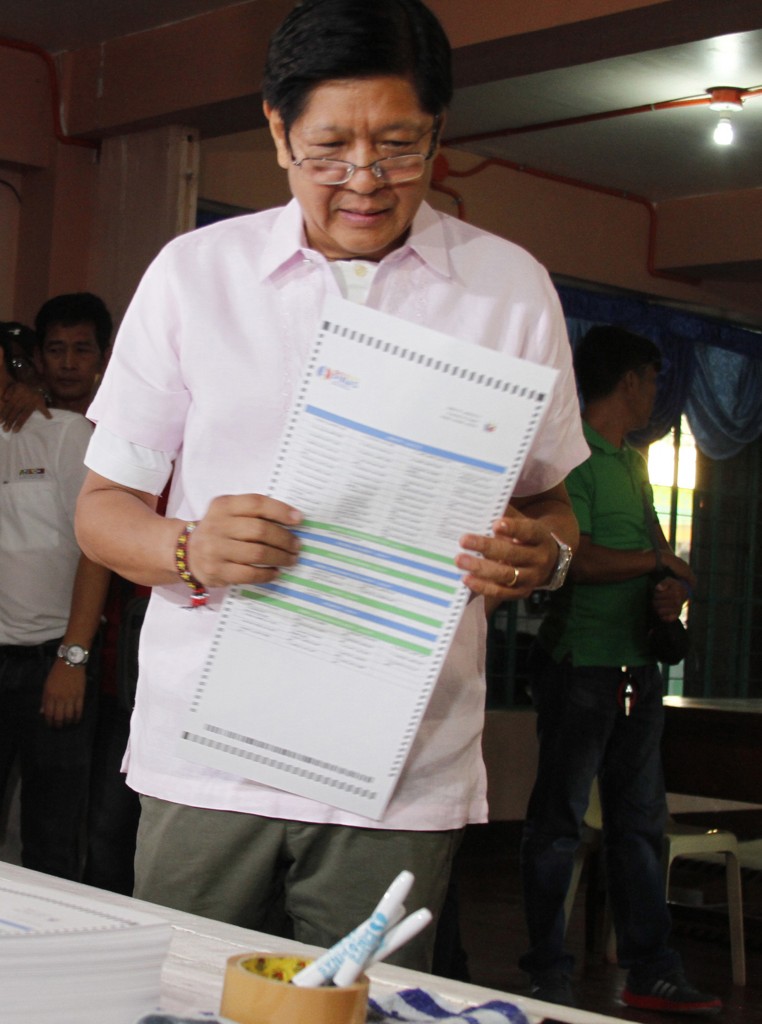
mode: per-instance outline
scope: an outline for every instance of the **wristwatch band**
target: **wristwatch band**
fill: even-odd
[[[554,591],[560,588],[565,581],[572,558],[572,551],[571,547],[563,542],[555,533],[551,533],[551,535],[558,545],[559,550],[558,559],[553,574],[548,583],[535,589],[543,591]]]
[[[57,653],[57,657],[63,660],[66,665],[73,668],[85,666],[89,658],[89,650],[77,644],[66,644],[62,643],[59,647]]]

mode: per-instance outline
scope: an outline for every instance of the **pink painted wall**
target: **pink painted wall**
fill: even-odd
[[[655,209],[655,268],[660,277],[648,270],[649,213],[642,204],[547,180],[497,166],[468,178],[447,177],[443,183],[462,195],[468,220],[523,245],[555,274],[644,293],[731,313],[758,325],[762,323],[762,289],[757,285],[725,280],[720,269],[715,277],[700,273],[695,282],[685,283],[678,268],[754,258],[762,233],[752,225],[762,225],[762,190],[735,195],[730,220],[720,215],[722,200],[715,196],[662,204]],[[449,150],[446,156],[454,170],[466,170],[479,164],[480,159]],[[443,196],[435,202],[439,208],[455,213],[454,203]]]

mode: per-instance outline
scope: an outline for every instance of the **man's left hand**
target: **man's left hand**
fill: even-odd
[[[677,579],[669,577],[658,583],[654,589],[652,604],[655,612],[662,621],[668,622],[677,620],[680,616],[682,608],[689,595],[685,586]]]
[[[0,425],[5,432],[18,432],[30,417],[34,411],[41,411],[46,418],[52,418],[48,410],[41,392],[21,382],[14,382],[6,388],[0,401]]]
[[[558,559],[558,544],[546,527],[535,520],[526,517],[510,507],[508,513],[494,524],[492,537],[470,534],[461,537],[460,543],[464,551],[456,557],[456,566],[465,572],[464,582],[472,592],[498,602],[524,598],[550,579]]]
[[[44,686],[40,711],[49,727],[57,728],[78,723],[82,717],[86,684],[86,671],[84,666],[69,667],[62,659],[57,658],[49,673]]]

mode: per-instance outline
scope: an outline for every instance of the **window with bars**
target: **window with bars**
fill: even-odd
[[[760,556],[760,487],[762,443],[758,441],[746,446],[737,456],[723,460],[712,460],[698,452],[696,460],[696,485],[693,500],[691,565],[700,580],[688,614],[694,649],[684,665],[684,696],[739,698],[762,697],[762,623],[759,616],[762,599],[762,560]]]
[[[693,517],[696,482],[696,444],[687,421],[684,417],[666,436],[650,445],[644,454],[648,461],[649,475],[653,489],[655,509],[662,529],[672,548],[681,558],[692,564],[691,557],[693,537]],[[684,695],[685,661],[675,666],[663,666],[667,693],[674,695]],[[689,604],[683,611],[683,620],[687,623],[690,610]]]

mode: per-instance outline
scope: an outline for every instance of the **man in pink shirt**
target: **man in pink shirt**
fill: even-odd
[[[297,939],[328,946],[371,913],[382,883],[406,867],[416,875],[408,905],[440,909],[463,826],[486,819],[486,780],[480,749],[483,720],[486,617],[496,604],[559,583],[578,534],[562,479],[586,455],[560,302],[545,271],[526,253],[505,241],[434,211],[424,201],[451,91],[449,44],[437,20],[419,0],[307,0],[292,11],[270,42],[263,93],[279,165],[287,172],[294,199],[285,208],[239,218],[173,240],[149,268],[125,317],[104,382],[89,413],[98,424],[87,459],[91,471],[80,499],[77,530],[88,554],[154,591],[141,636],[141,669],[127,761],[128,783],[143,795],[136,865],[136,896],[251,927],[267,927],[274,904],[283,905]],[[480,345],[559,368],[559,382],[506,514],[490,537],[467,533],[456,563],[472,595],[383,819],[379,821],[185,761],[175,753],[179,718],[189,706],[229,583],[265,583],[298,560],[301,511],[265,495],[287,417],[325,297],[336,294]],[[433,928],[399,950],[396,961],[422,970],[430,967]],[[155,514],[156,497],[173,474],[166,518]],[[189,613],[189,597],[204,605]],[[246,684],[256,688],[256,665]]]

